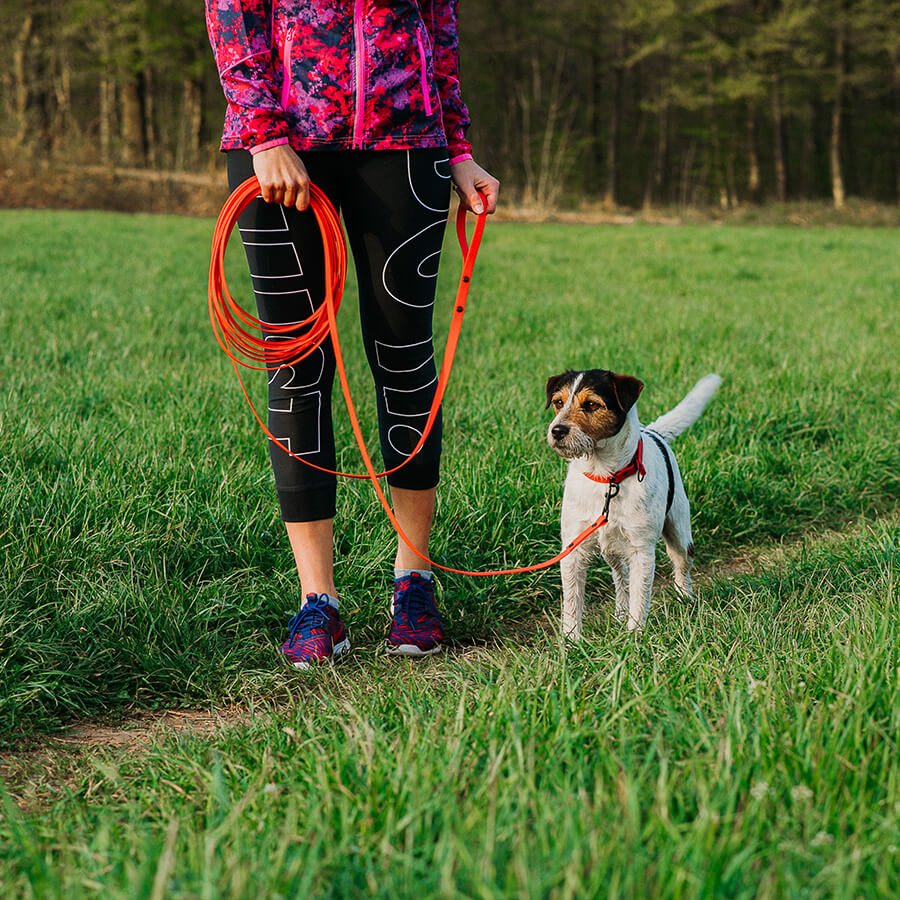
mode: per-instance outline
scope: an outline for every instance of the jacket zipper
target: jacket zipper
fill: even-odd
[[[282,111],[286,111],[289,103],[292,81],[291,70],[292,48],[294,37],[295,27],[292,27],[287,34],[283,52],[283,65],[284,71],[281,98]]]
[[[428,86],[425,50],[421,32],[421,29],[417,29],[416,35],[420,58],[420,83],[423,96],[426,115],[431,116],[433,112],[430,97]]]
[[[354,0],[354,44],[355,66],[355,88],[356,92],[353,137],[353,149],[362,149],[363,135],[365,100],[364,47],[363,24],[363,16],[364,0]]]

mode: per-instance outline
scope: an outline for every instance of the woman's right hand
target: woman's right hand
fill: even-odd
[[[299,210],[305,209],[309,203],[309,177],[302,161],[289,144],[283,144],[259,152],[253,155],[253,168],[259,182],[263,199],[268,203],[277,203],[289,207],[294,206]]]

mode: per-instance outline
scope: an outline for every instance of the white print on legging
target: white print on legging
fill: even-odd
[[[421,206],[427,210],[445,214],[449,212],[449,207],[440,208],[432,207],[424,202],[416,191],[413,183],[410,152],[407,149],[407,169],[408,179],[411,191],[414,197]],[[446,174],[437,167],[449,163],[449,157],[434,161],[433,166],[435,175],[440,178],[446,180],[450,180],[449,165]]]
[[[426,420],[429,412],[434,391],[431,390],[438,380],[436,375],[431,381],[419,388],[404,390],[383,387],[386,410],[391,416],[399,418],[414,418]],[[397,444],[401,434],[405,433],[412,441],[413,447],[421,437],[422,430],[406,423],[399,423],[391,426],[388,430],[388,440],[391,446],[395,451],[404,456],[409,456],[411,449],[405,449]],[[411,402],[414,407],[423,408],[423,412],[400,412],[398,408],[391,409],[391,399],[393,395],[395,406]],[[424,420],[421,425],[424,429]]]
[[[377,362],[382,371],[393,373],[407,373],[415,371],[427,365],[434,357],[433,349],[421,362],[410,365],[410,351],[417,347],[426,347],[431,345],[433,339],[429,338],[423,341],[404,345],[394,345],[375,340],[375,347]]]
[[[290,234],[283,207],[276,208],[281,215],[283,226],[278,228],[240,228],[246,246],[266,247],[271,261],[272,256],[282,256],[280,270],[289,274],[275,275],[261,275],[250,271],[255,293],[259,296],[280,296],[295,309],[313,314],[314,306],[308,289],[299,287],[293,290],[273,289],[289,287],[288,279],[300,279],[304,273],[294,242],[267,238]],[[273,421],[273,436],[289,451],[299,456],[318,454],[321,449],[321,422],[322,394],[320,390],[309,390],[320,383],[325,367],[325,355],[321,348],[317,348],[306,361],[314,370],[318,359],[318,372],[312,380],[308,375],[300,382],[295,366],[286,366],[271,371],[268,381],[270,386],[278,379],[278,390],[299,392],[291,396],[269,399],[268,408],[269,413],[292,415],[295,411],[295,404],[314,397],[317,409],[315,439],[303,448],[293,448],[291,436],[279,435]],[[290,340],[290,335],[275,334],[265,336],[265,342]],[[264,324],[275,325],[300,325],[304,319]],[[244,239],[245,234],[259,235],[259,240],[253,241]],[[308,433],[304,437],[314,437]]]
[[[416,249],[422,238],[436,228],[443,230],[446,226],[447,207],[433,207],[423,200],[414,183],[409,151],[407,151],[407,175],[412,196],[421,207],[432,212],[438,213],[442,216],[404,241],[387,256],[382,272],[382,283],[388,295],[404,306],[423,309],[434,306],[434,301],[419,304],[411,299],[402,299],[388,287],[388,273],[392,265],[409,269],[414,268],[418,276],[426,281],[437,279],[440,250],[426,253]],[[377,365],[384,373],[405,374],[424,369],[430,374],[429,364],[434,358],[433,350],[419,360],[417,348],[428,349],[432,343],[430,339],[403,345],[375,341]],[[394,418],[427,420],[437,376],[433,376],[427,383],[415,388],[400,389],[382,386],[386,412]],[[406,457],[423,432],[411,424],[401,422],[388,427],[387,442],[398,453]],[[448,159],[434,161],[434,172],[440,178],[449,179],[449,169],[446,174],[437,167],[447,165]],[[421,291],[425,296],[434,295],[434,287]],[[433,241],[429,236],[424,242],[433,247]]]
[[[382,271],[382,283],[388,295],[403,305],[414,308],[428,308],[434,305],[433,301],[426,303],[418,303],[408,298],[403,300],[393,292],[388,285],[387,273],[392,264],[407,271],[414,266],[417,273],[423,279],[437,279],[440,249],[427,254],[423,257],[418,254],[414,245],[419,238],[435,228],[443,230],[446,226],[446,215],[448,207],[438,208],[425,203],[416,189],[413,180],[410,153],[407,149],[407,175],[412,196],[421,207],[432,212],[440,213],[441,217],[416,233],[403,242],[388,255]],[[450,176],[448,168],[447,174],[437,168],[449,162],[448,158],[434,161],[434,173],[440,178],[448,180]],[[433,295],[433,291],[422,292]]]
[[[300,403],[307,398],[315,396],[317,400],[316,429],[314,445],[301,449],[292,447],[291,436],[275,436],[287,449],[299,456],[318,454],[321,449],[321,420],[322,394],[320,390],[308,390],[319,384],[323,375],[325,366],[325,354],[320,346],[304,361],[307,366],[315,366],[318,359],[318,371],[312,379],[307,375],[302,384],[298,379],[298,373],[294,366],[286,366],[271,370],[270,385],[277,379],[286,378],[277,386],[281,391],[295,391],[299,393],[287,397],[269,398],[267,410],[271,413],[292,415],[296,410],[295,401]],[[288,335],[266,335],[265,342],[290,340]],[[280,325],[300,324],[300,321],[276,323]]]

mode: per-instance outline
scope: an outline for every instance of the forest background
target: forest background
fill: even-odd
[[[900,0],[624,0],[615,4],[584,0],[464,0],[460,13],[462,83],[473,122],[470,133],[479,161],[502,179],[506,199],[535,209],[689,207],[728,209],[769,202],[824,201],[841,210],[850,198],[896,206],[900,203]],[[197,0],[0,0],[0,206],[47,205],[41,192],[54,191],[57,205],[80,205],[77,178],[100,167],[121,177],[182,185],[190,194],[222,169],[217,147],[225,105]],[[149,209],[154,190],[144,196]]]

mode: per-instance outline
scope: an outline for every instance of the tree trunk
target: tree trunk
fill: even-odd
[[[684,155],[682,163],[680,190],[680,204],[682,208],[688,206],[693,174],[693,168],[696,151],[696,140],[692,139]]]
[[[564,49],[560,49],[557,54],[556,64],[544,115],[544,131],[541,144],[537,194],[539,205],[544,208],[552,207],[558,198],[562,188],[561,184],[570,123],[565,121],[561,122],[563,110],[562,85],[566,54]]]
[[[759,160],[756,144],[756,106],[754,101],[749,101],[747,105],[746,128],[748,179],[747,183],[748,197],[748,202],[755,205],[759,204],[761,199],[761,182]]]
[[[622,90],[623,74],[621,66],[615,65],[612,73],[613,87],[609,113],[606,149],[606,163],[605,186],[602,202],[603,206],[609,209],[614,209],[617,205],[617,150],[619,135],[620,111],[622,96]]]
[[[835,93],[831,119],[830,151],[829,156],[833,202],[836,209],[842,209],[845,204],[845,193],[840,156],[840,143],[843,91],[845,75],[845,25],[843,19],[843,10],[839,4],[838,11],[838,19],[835,35]]]
[[[893,124],[894,168],[895,176],[896,201],[900,206],[900,54],[895,50],[891,50],[891,57],[892,70]]]
[[[15,95],[16,132],[14,143],[17,148],[21,148],[25,142],[29,129],[29,123],[30,85],[27,71],[26,60],[27,47],[31,39],[34,21],[33,16],[29,11],[26,15],[16,36],[12,57]]]
[[[101,161],[105,164],[112,164],[112,142],[114,115],[115,81],[108,72],[104,72],[101,77],[99,88],[99,133],[100,155]]]
[[[773,145],[774,165],[775,169],[776,195],[777,200],[782,203],[786,202],[787,196],[787,177],[784,150],[784,130],[780,80],[777,74],[773,77],[772,90]]]
[[[54,113],[51,125],[51,140],[54,151],[60,151],[71,147],[77,126],[73,119],[72,112],[72,81],[70,59],[67,47],[58,45],[54,49],[55,60],[53,86],[55,102],[54,107]]]
[[[527,206],[534,202],[534,176],[531,155],[531,104],[525,88],[520,85],[518,92],[521,117],[521,132],[520,137],[522,152],[523,171],[524,177],[522,192],[522,203]]]
[[[709,124],[709,131],[711,139],[710,170],[711,168],[713,193],[716,198],[721,209],[728,210],[730,203],[730,198],[727,186],[727,174],[723,172],[722,153],[719,129],[714,113]]]
[[[583,170],[581,178],[581,196],[588,196],[599,192],[600,155],[598,150],[599,122],[597,98],[603,94],[599,89],[601,66],[601,55],[599,45],[599,35],[595,35],[592,51],[587,55],[586,88],[584,126],[585,148]]]
[[[534,203],[536,182],[532,157],[532,137],[531,128],[533,91],[539,87],[539,80],[534,78],[531,91],[527,86],[528,77],[524,76],[519,83],[517,91],[521,115],[521,142],[524,179],[522,195],[522,201],[526,206]],[[538,64],[536,54],[532,53],[531,65],[534,69]]]
[[[659,199],[663,180],[664,166],[668,140],[668,105],[665,101],[658,114],[658,131],[656,148],[652,167],[646,183],[643,203],[644,209],[650,209],[655,199]]]
[[[155,124],[154,101],[155,97],[153,75],[152,70],[149,66],[145,66],[141,73],[140,86],[140,94],[143,126],[142,131],[142,142],[146,150],[146,162],[151,167],[156,167],[158,160],[158,147]]]
[[[725,180],[727,195],[727,202],[728,208],[736,208],[740,203],[735,174],[735,162],[737,154],[737,149],[733,138],[729,140],[728,149],[725,158]]]
[[[120,86],[121,124],[121,134],[122,144],[121,161],[126,165],[138,165],[142,163],[144,158],[143,137],[143,116],[137,79],[132,76],[126,79]]]
[[[178,144],[177,168],[189,169],[196,163],[200,150],[200,132],[203,122],[203,104],[200,97],[200,85],[191,78],[185,78],[181,85],[181,127]]]

